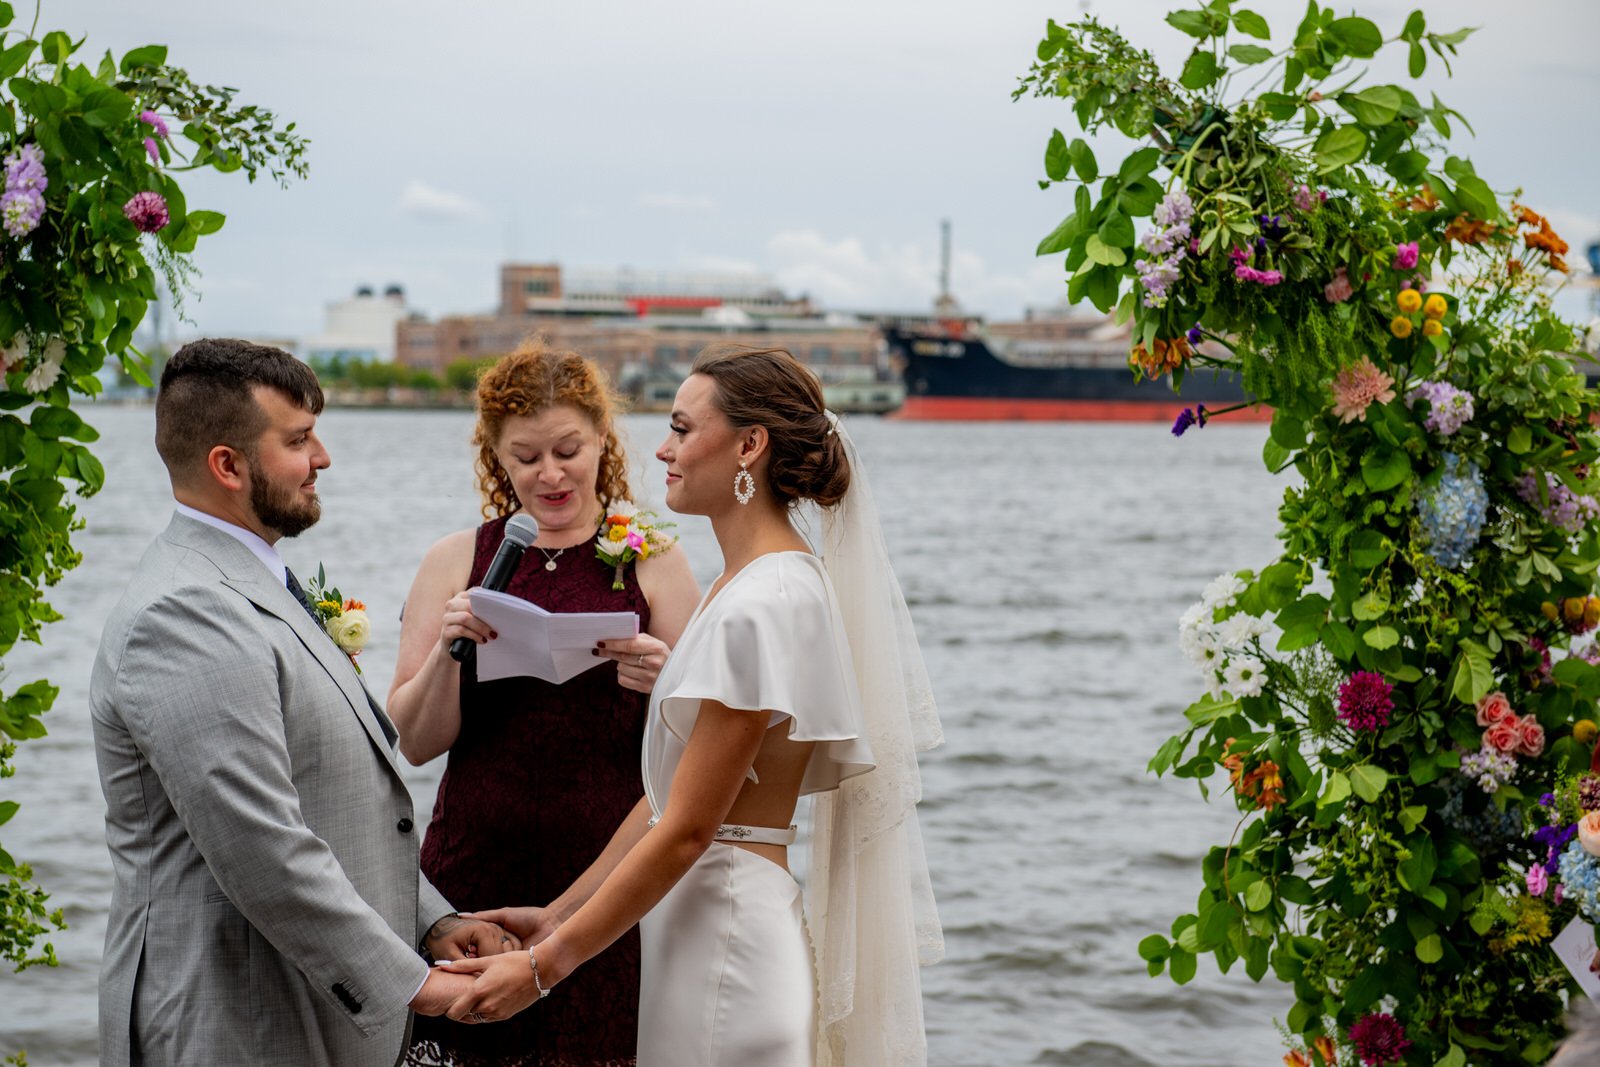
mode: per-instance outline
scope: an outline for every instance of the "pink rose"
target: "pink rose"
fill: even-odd
[[[1410,270],[1417,266],[1419,259],[1419,248],[1417,242],[1409,242],[1397,245],[1394,263],[1394,268],[1398,270]]]
[[[1504,717],[1484,731],[1483,742],[1485,747],[1508,753],[1515,751],[1521,743],[1522,738],[1519,719],[1512,713],[1507,712]]]
[[[1532,758],[1538,756],[1543,752],[1545,741],[1545,734],[1542,726],[1531,715],[1523,718],[1519,725],[1520,738],[1517,751]]]
[[[1600,811],[1587,813],[1578,824],[1578,837],[1582,848],[1592,856],[1600,857]]]
[[[1535,865],[1526,872],[1526,885],[1529,894],[1537,897],[1543,895],[1548,887],[1548,873],[1542,865]]]
[[[1512,711],[1508,698],[1502,691],[1495,691],[1486,695],[1477,702],[1477,724],[1484,727],[1491,726],[1498,722]]]

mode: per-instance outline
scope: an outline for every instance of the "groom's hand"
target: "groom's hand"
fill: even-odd
[[[441,918],[429,930],[423,943],[434,960],[447,960],[483,957],[521,949],[523,945],[518,937],[494,922],[471,916],[452,915]]]
[[[502,927],[519,938],[524,948],[539,944],[556,931],[560,924],[552,910],[548,908],[530,907],[508,907],[485,911],[464,913],[462,918],[478,919]]]
[[[458,974],[434,967],[429,969],[429,974],[422,987],[408,1005],[410,1009],[420,1015],[433,1016],[443,1015],[451,1004],[472,992],[474,976],[469,974]]]

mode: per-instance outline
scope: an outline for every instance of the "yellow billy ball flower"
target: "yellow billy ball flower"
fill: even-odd
[[[1600,733],[1600,728],[1594,721],[1585,719],[1577,722],[1573,729],[1573,738],[1583,745],[1593,742]]]
[[[1392,318],[1390,325],[1390,331],[1395,337],[1403,339],[1409,337],[1413,330],[1413,325],[1409,318],[1402,315]]]
[[[1441,319],[1448,313],[1448,302],[1444,297],[1438,294],[1432,294],[1427,297],[1423,305],[1423,314],[1431,319]]]
[[[1422,328],[1424,336],[1431,337],[1440,335],[1443,331],[1442,324],[1435,319],[1429,318],[1424,321]]]
[[[1418,311],[1423,305],[1422,295],[1415,289],[1407,288],[1400,292],[1397,299],[1397,304],[1401,311],[1409,314]]]

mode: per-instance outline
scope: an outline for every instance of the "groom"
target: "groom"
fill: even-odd
[[[114,879],[100,991],[101,1064],[389,1067],[405,1052],[411,1010],[438,1015],[472,981],[428,967],[418,947],[444,957],[494,953],[518,946],[496,926],[452,918],[451,907],[420,874],[413,806],[392,754],[393,728],[326,631],[273,545],[310,527],[320,516],[315,481],[330,459],[313,428],[324,398],[311,370],[283,351],[232,340],[201,340],[183,347],[164,368],[156,409],[156,447],[170,475],[177,513],[136,566],[125,594],[106,622],[91,682],[91,709]]]

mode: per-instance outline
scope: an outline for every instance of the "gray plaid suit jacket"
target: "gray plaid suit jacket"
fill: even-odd
[[[126,593],[106,622],[91,681],[91,709],[114,880],[99,994],[101,1064],[389,1067],[403,1054],[409,1030],[408,1003],[427,971],[417,947],[424,933],[450,906],[420,874],[412,802],[375,716],[378,711],[346,658],[248,548],[224,532],[178,514],[139,562]]]

